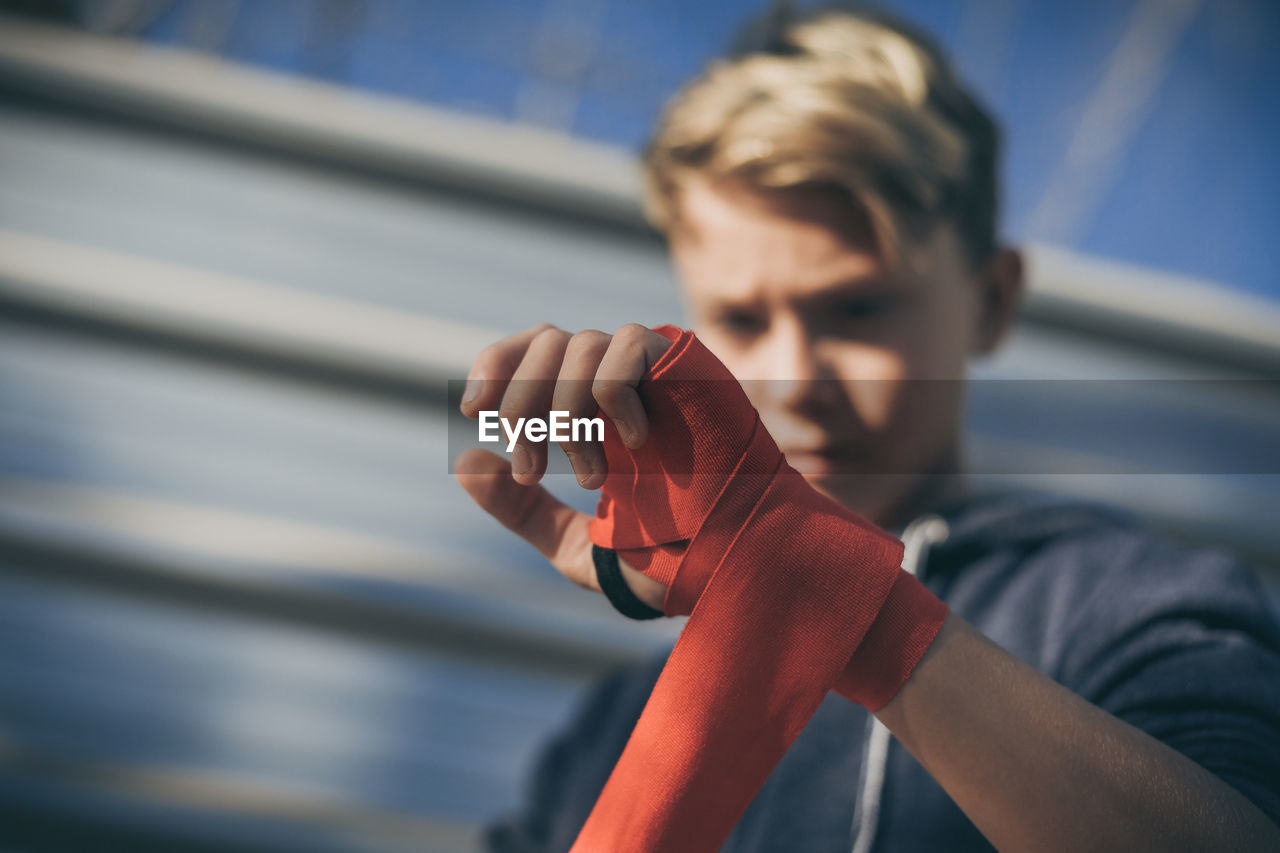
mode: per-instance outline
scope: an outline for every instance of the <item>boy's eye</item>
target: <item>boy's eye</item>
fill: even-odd
[[[853,320],[871,318],[883,312],[887,306],[887,300],[880,298],[861,298],[840,303],[835,306],[835,313],[842,318]]]
[[[761,317],[748,311],[728,310],[720,315],[717,322],[723,328],[730,333],[743,336],[757,334],[764,330],[764,322]]]

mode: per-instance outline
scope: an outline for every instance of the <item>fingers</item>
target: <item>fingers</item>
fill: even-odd
[[[595,417],[600,408],[592,393],[592,384],[601,361],[610,344],[611,335],[595,330],[588,330],[574,335],[567,344],[564,359],[553,396],[552,409],[556,411],[568,411],[570,419]],[[607,462],[600,444],[594,441],[574,441],[570,440],[561,445],[573,468],[579,484],[584,488],[593,489],[603,485],[607,472]]]
[[[590,517],[564,504],[539,485],[522,485],[512,477],[508,463],[503,457],[473,448],[461,455],[455,465],[455,476],[474,501],[501,523],[534,546],[567,578],[586,589],[599,591],[591,556],[591,544],[588,533]]]
[[[512,376],[523,360],[531,342],[539,335],[556,327],[548,323],[542,323],[487,347],[476,357],[469,372],[460,407],[463,414],[475,420],[482,410],[495,410],[502,399]]]
[[[478,505],[539,550],[561,574],[581,587],[597,593],[601,592],[591,555],[589,532],[590,516],[572,509],[555,498],[541,485],[526,486],[519,484],[511,477],[508,463],[501,457],[476,448],[461,454],[455,466],[455,475],[460,483]],[[666,591],[665,585],[648,577],[620,560],[624,580],[640,599],[656,609],[663,609]]]
[[[642,446],[647,438],[648,420],[641,400],[636,390],[640,380],[671,343],[667,339],[638,324],[628,324],[618,330],[600,362],[592,388],[593,396],[606,416],[611,419],[624,443],[632,449]]]
[[[517,424],[509,462],[516,483],[527,486],[536,483],[547,470],[547,449],[544,441],[530,441],[518,425],[522,419],[544,419],[550,411],[568,411],[570,420],[595,417],[598,408],[613,421],[626,445],[638,448],[647,438],[648,420],[636,388],[647,371],[670,345],[669,340],[638,324],[627,324],[612,336],[592,330],[572,335],[546,323],[505,339],[485,349],[474,361],[460,407],[464,415],[476,419],[482,411],[497,411],[504,424]],[[580,484],[587,489],[601,487],[608,472],[604,452],[597,441],[569,441],[564,448]]]
[[[499,417],[513,423],[529,418],[545,418],[551,407],[555,381],[560,373],[570,335],[559,329],[550,326],[534,336],[507,387],[499,408]],[[517,481],[525,485],[536,483],[546,470],[547,456],[547,443],[526,440],[522,432],[511,451],[511,470]]]

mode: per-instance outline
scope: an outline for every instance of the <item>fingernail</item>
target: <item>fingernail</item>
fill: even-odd
[[[618,432],[620,437],[625,445],[630,447],[634,438],[634,433],[627,421],[621,418],[615,418],[613,423]]]
[[[591,473],[590,466],[578,453],[572,452],[566,452],[577,481],[580,486],[585,484]]]
[[[511,454],[513,473],[517,475],[525,475],[532,467],[532,460],[530,454],[522,445],[516,445]]]
[[[471,378],[467,380],[461,402],[463,404],[469,403],[479,396],[483,388],[483,379]]]
[[[594,478],[598,475],[603,475],[607,473],[607,464],[602,454],[595,452],[585,454],[587,474],[584,479],[587,480]]]

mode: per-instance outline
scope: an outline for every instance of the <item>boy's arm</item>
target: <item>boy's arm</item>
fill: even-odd
[[[1038,674],[960,622],[946,628],[933,652],[882,717],[994,843],[1014,849],[1112,843],[1144,849],[1278,849],[1274,822],[1280,815],[1280,632],[1262,589],[1247,568],[1221,552],[1189,550],[1131,530],[1116,529],[1064,547],[1071,553],[1072,582],[1055,586],[1055,596],[1038,616],[1053,641],[1038,664],[1047,675]],[[945,701],[948,715],[938,717],[927,708]],[[950,740],[964,730],[966,743]],[[1040,831],[1045,841],[1026,841]]]
[[[1280,830],[1241,794],[1179,752],[1097,707],[998,647],[953,614],[903,689],[876,715],[941,785],[992,844],[1002,851],[1075,851],[1095,849],[1138,851],[1204,850],[1269,851],[1280,849]]]

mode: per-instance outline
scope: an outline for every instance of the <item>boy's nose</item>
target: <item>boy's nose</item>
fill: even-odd
[[[802,408],[829,397],[837,390],[833,387],[837,381],[834,374],[822,360],[816,339],[799,321],[773,323],[766,341],[759,375],[767,378],[765,393],[773,405],[783,408]]]

